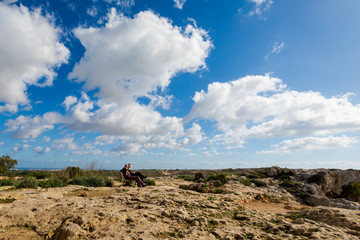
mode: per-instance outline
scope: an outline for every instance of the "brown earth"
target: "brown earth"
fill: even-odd
[[[0,199],[16,199],[12,203],[0,204],[0,239],[157,239],[360,239],[360,211],[325,207],[310,207],[300,204],[288,193],[282,189],[274,186],[268,187],[247,187],[236,181],[232,181],[226,184],[226,193],[201,193],[190,190],[182,189],[178,186],[190,183],[179,179],[167,176],[155,179],[158,186],[148,186],[144,188],[125,187],[118,183],[112,188],[96,188],[77,186],[69,186],[60,188],[40,189],[13,189],[7,187],[0,188]]]

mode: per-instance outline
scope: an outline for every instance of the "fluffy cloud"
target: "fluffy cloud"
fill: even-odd
[[[218,128],[222,133],[216,136],[213,140],[219,140],[227,144],[242,145],[244,139],[257,138],[300,136],[323,136],[348,132],[360,131],[360,105],[353,105],[348,99],[350,94],[328,98],[322,95],[318,92],[300,92],[287,90],[285,86],[280,79],[272,77],[268,76],[248,76],[234,81],[222,83],[216,82],[209,85],[207,91],[196,92],[194,98],[195,104],[186,119],[188,121],[195,118],[210,119],[216,121]]]
[[[40,8],[32,11],[23,6],[9,5],[0,2],[0,30],[1,34],[0,43],[0,101],[6,105],[0,107],[0,112],[8,111],[16,113],[18,104],[25,105],[29,103],[26,91],[28,85],[45,86],[51,86],[56,74],[53,69],[66,62],[69,56],[69,51],[59,40],[60,30],[55,28],[51,22],[52,20],[48,17],[41,16]]]
[[[67,96],[64,101],[63,104],[65,107],[67,111],[68,111],[70,107],[76,103],[78,99],[76,97],[72,96]]]
[[[15,138],[22,138],[20,139],[29,138],[37,138],[42,132],[50,130],[54,128],[54,124],[60,123],[64,122],[63,118],[59,113],[50,112],[43,115],[42,117],[38,116],[33,117],[25,116],[21,115],[15,119],[11,119],[6,122],[5,125],[8,129],[4,133],[12,132],[12,137]]]
[[[206,67],[205,61],[212,46],[205,31],[193,25],[188,25],[184,28],[173,26],[170,20],[160,17],[151,11],[139,12],[133,19],[126,17],[112,9],[108,16],[108,23],[103,28],[78,28],[74,30],[76,37],[80,39],[86,50],[84,56],[69,75],[69,78],[85,82],[84,87],[85,91],[96,89],[98,94],[92,100],[84,91],[80,98],[73,96],[67,96],[62,104],[67,112],[64,116],[51,112],[42,116],[30,117],[22,116],[6,122],[7,132],[12,132],[12,136],[18,138],[35,138],[45,131],[53,129],[56,124],[65,124],[69,130],[74,130],[78,132],[87,132],[94,131],[104,135],[95,139],[89,149],[77,147],[72,138],[66,138],[61,140],[55,140],[53,148],[70,150],[74,153],[81,154],[97,150],[93,146],[112,144],[118,144],[112,149],[122,154],[132,154],[143,153],[152,148],[162,148],[181,149],[197,143],[204,139],[200,126],[196,124],[184,130],[182,118],[162,116],[155,108],[160,107],[169,109],[172,96],[163,95],[159,90],[163,90],[169,85],[171,78],[180,72],[195,72]],[[138,98],[145,98],[149,100],[147,104],[139,103]]]
[[[75,150],[79,149],[79,148],[75,142],[73,137],[68,136],[63,138],[54,140],[53,143],[52,148],[54,148],[60,150]]]
[[[185,4],[186,0],[174,0],[175,4],[175,7],[179,9],[182,9],[184,4]]]
[[[105,27],[99,28],[77,28],[74,32],[86,49],[85,56],[74,68],[69,78],[85,82],[85,90],[99,89],[98,96],[104,99],[115,101],[119,104],[126,104],[130,100],[153,93],[168,86],[172,77],[179,72],[193,72],[206,67],[205,60],[208,55],[212,45],[205,31],[190,24],[184,29],[172,25],[169,19],[158,16],[150,11],[140,12],[132,19],[126,17],[112,9],[108,16],[108,21]]]
[[[180,118],[172,117],[162,117],[160,113],[152,109],[151,107],[143,105],[130,100],[126,106],[115,103],[108,103],[102,100],[96,101],[92,101],[84,92],[81,98],[71,108],[68,116],[64,117],[64,122],[70,129],[84,132],[94,130],[106,135],[161,135],[170,132],[183,132],[182,120]]]
[[[345,136],[336,137],[332,136],[326,137],[314,137],[298,138],[291,140],[286,140],[277,145],[273,145],[274,150],[266,151],[262,151],[258,153],[283,153],[288,154],[302,151],[321,150],[335,148],[345,148],[349,147],[353,144],[358,142],[357,138],[353,138]]]
[[[32,145],[25,144],[23,145],[17,144],[12,148],[11,152],[15,153],[21,151],[29,149],[31,146]]]
[[[40,146],[38,146],[34,148],[34,151],[39,154],[45,154],[49,152],[50,152],[50,148],[48,147],[44,148]]]

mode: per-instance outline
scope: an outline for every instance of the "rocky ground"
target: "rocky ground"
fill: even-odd
[[[234,178],[222,187],[222,191],[218,193],[200,192],[189,190],[194,183],[170,176],[163,176],[155,179],[157,185],[143,188],[124,186],[118,182],[112,187],[95,188],[79,186],[70,186],[58,188],[40,189],[10,189],[6,187],[0,188],[0,199],[14,199],[14,201],[0,204],[0,239],[57,239],[61,240],[70,239],[360,239],[360,211],[328,206],[312,206],[300,204],[297,198],[279,185],[280,180],[269,178],[262,179],[268,186],[257,187],[254,183],[247,187]]]

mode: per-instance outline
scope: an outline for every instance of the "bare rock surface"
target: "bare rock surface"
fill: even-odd
[[[12,203],[0,204],[0,239],[52,239],[56,240],[77,239],[205,239],[329,239],[360,239],[360,211],[330,207],[315,207],[303,205],[297,202],[293,196],[276,185],[271,185],[272,179],[264,180],[270,186],[264,187],[245,186],[237,181],[231,181],[225,185],[225,190],[220,193],[203,193],[179,187],[190,183],[179,179],[165,176],[156,179],[157,186],[148,186],[144,188],[128,187],[117,185],[110,188],[87,188],[80,186],[70,186],[59,188],[39,189],[19,189],[11,190],[6,187],[0,188],[0,199],[15,198]],[[337,204],[347,204],[346,200],[339,199]],[[336,184],[330,188],[337,189]]]

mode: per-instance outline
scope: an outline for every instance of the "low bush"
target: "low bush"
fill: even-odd
[[[0,186],[15,186],[19,184],[19,181],[12,179],[1,179],[0,182]]]
[[[76,185],[80,185],[90,187],[102,187],[106,185],[106,183],[103,178],[100,177],[96,175],[92,175],[88,176],[78,176],[73,179],[69,182],[69,184]],[[110,184],[109,181],[108,184]]]
[[[267,184],[265,182],[255,179],[251,179],[253,180],[249,180],[253,183],[258,187],[267,187]]]
[[[73,178],[77,176],[82,176],[84,173],[84,171],[78,167],[74,167],[68,166],[70,167],[67,167],[65,171],[66,171],[68,178],[72,179]]]
[[[105,186],[108,187],[113,187],[114,183],[112,179],[108,178],[105,178]]]
[[[251,185],[251,181],[250,180],[246,178],[247,179],[241,179],[240,182],[241,183],[246,186],[250,186]]]
[[[8,198],[2,199],[4,198],[0,198],[0,204],[6,204],[14,202],[16,200],[13,198]]]
[[[96,175],[92,175],[86,178],[87,186],[94,187],[101,187],[105,186],[105,183],[104,179]]]
[[[156,186],[156,184],[155,180],[151,179],[145,179],[144,182],[146,184],[149,186]]]
[[[210,175],[207,179],[207,181],[211,181],[215,180],[220,181],[221,184],[223,185],[227,183],[228,181],[226,177],[226,174],[225,173],[221,173],[219,174],[210,174]]]
[[[78,176],[74,178],[69,182],[69,184],[76,185],[86,186],[86,178],[83,176]]]
[[[39,181],[33,177],[25,177],[24,179],[20,181],[19,185],[16,187],[21,188],[37,188],[39,184]]]
[[[183,175],[181,175],[178,177],[186,181],[194,181],[195,180],[195,176]]]
[[[279,184],[279,186],[286,187],[297,187],[299,184],[290,179],[284,179],[282,183]]]
[[[37,179],[44,179],[50,177],[50,174],[48,172],[42,171],[34,171],[36,172],[31,172],[33,173],[29,174]]]
[[[39,186],[43,188],[50,188],[63,187],[67,185],[68,184],[61,179],[57,177],[55,177],[45,181],[41,181],[39,182]]]

